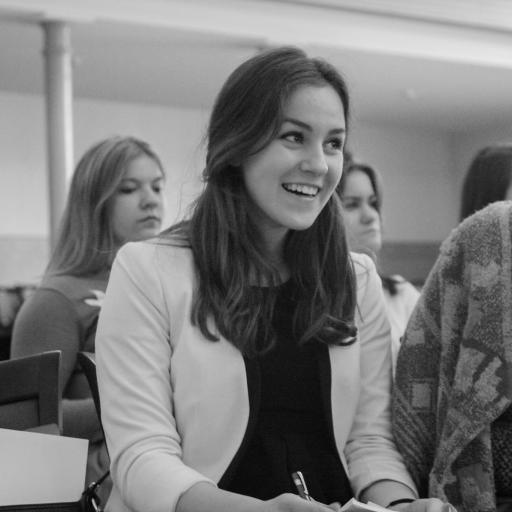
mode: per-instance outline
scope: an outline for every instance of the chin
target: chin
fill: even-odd
[[[299,231],[303,231],[309,229],[314,223],[318,217],[312,218],[314,219],[295,220],[288,223],[287,228],[291,230]]]
[[[380,252],[382,245],[380,237],[371,237],[371,238],[364,240],[362,240],[360,245],[366,248],[367,248],[367,250],[373,252],[371,253],[377,254]]]
[[[311,224],[301,224],[287,226],[290,231],[304,231],[310,228],[313,224],[314,223],[309,223]]]
[[[379,252],[381,248],[381,244],[375,241],[371,241],[365,240],[358,243],[353,241],[349,240],[349,249],[354,252],[367,254],[368,255],[375,259]]]

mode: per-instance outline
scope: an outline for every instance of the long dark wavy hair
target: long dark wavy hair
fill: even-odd
[[[111,210],[114,197],[122,180],[128,165],[137,158],[144,155],[152,159],[158,166],[164,176],[164,169],[158,156],[146,142],[130,136],[112,136],[95,144],[84,153],[76,166],[72,179],[57,241],[46,270],[46,275],[65,274],[79,276],[86,276],[109,270],[119,246],[119,242],[115,239],[111,218]]]
[[[459,219],[461,221],[491,203],[505,199],[509,188],[512,182],[512,143],[507,144],[495,144],[483,148],[476,154],[471,163],[464,180],[461,198],[461,207]]]
[[[279,272],[267,258],[262,246],[258,228],[251,214],[253,208],[243,180],[242,163],[250,156],[265,148],[276,136],[282,122],[284,106],[292,93],[301,86],[331,86],[338,94],[343,104],[346,123],[349,115],[349,99],[346,84],[337,70],[323,60],[307,57],[304,52],[296,48],[284,47],[263,52],[243,63],[230,75],[217,97],[210,118],[206,162],[203,176],[206,186],[194,206],[190,219],[171,228],[166,234],[175,240],[179,238],[191,246],[198,276],[198,286],[192,313],[192,321],[207,339],[216,341],[219,333],[232,343],[246,356],[250,357],[268,351],[275,343],[272,319],[277,291],[275,285],[279,283]],[[355,279],[347,248],[339,198],[334,193],[312,226],[302,231],[290,230],[284,243],[284,260],[290,271],[290,278],[297,293],[297,305],[293,319],[294,333],[301,343],[315,341],[330,344],[349,344],[354,341]]]

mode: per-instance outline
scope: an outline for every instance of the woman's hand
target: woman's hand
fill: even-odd
[[[336,502],[331,505],[326,505],[316,501],[308,501],[294,494],[289,494],[283,494],[276,497],[261,504],[260,512],[331,512],[340,510],[340,505]]]
[[[391,510],[395,510],[398,512],[457,512],[455,508],[451,505],[436,498],[431,498],[427,499],[419,499],[409,503],[400,504],[392,507]]]

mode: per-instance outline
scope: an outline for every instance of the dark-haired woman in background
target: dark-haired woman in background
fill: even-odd
[[[357,162],[352,159],[346,165],[338,189],[338,193],[342,199],[343,213],[349,246],[352,251],[368,254],[376,263],[382,246],[382,189],[380,177],[375,169],[369,165]],[[391,331],[393,362],[395,362],[400,346],[400,341],[419,296],[418,290],[409,282],[399,275],[385,276],[381,275],[387,312],[391,327]]]
[[[99,478],[108,468],[108,458],[99,421],[85,376],[77,364],[77,352],[82,351],[95,352],[94,342],[97,320],[113,260],[119,248],[128,241],[140,240],[157,235],[160,231],[163,213],[163,197],[164,171],[159,158],[147,143],[136,138],[116,136],[103,140],[87,150],[78,163],[74,172],[57,242],[40,287],[23,305],[15,321],[10,357],[18,357],[50,350],[62,350],[63,424],[64,435],[89,439],[89,453],[86,479],[88,483]],[[106,497],[108,486],[106,482],[101,488],[102,498]]]
[[[470,165],[465,178],[462,190],[461,202],[460,221],[491,203],[507,199],[512,199],[512,144],[494,144],[483,148],[476,154]]]

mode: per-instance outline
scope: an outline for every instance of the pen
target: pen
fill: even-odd
[[[314,501],[310,495],[307,488],[302,472],[298,471],[292,473],[291,476],[300,497],[308,501]]]

